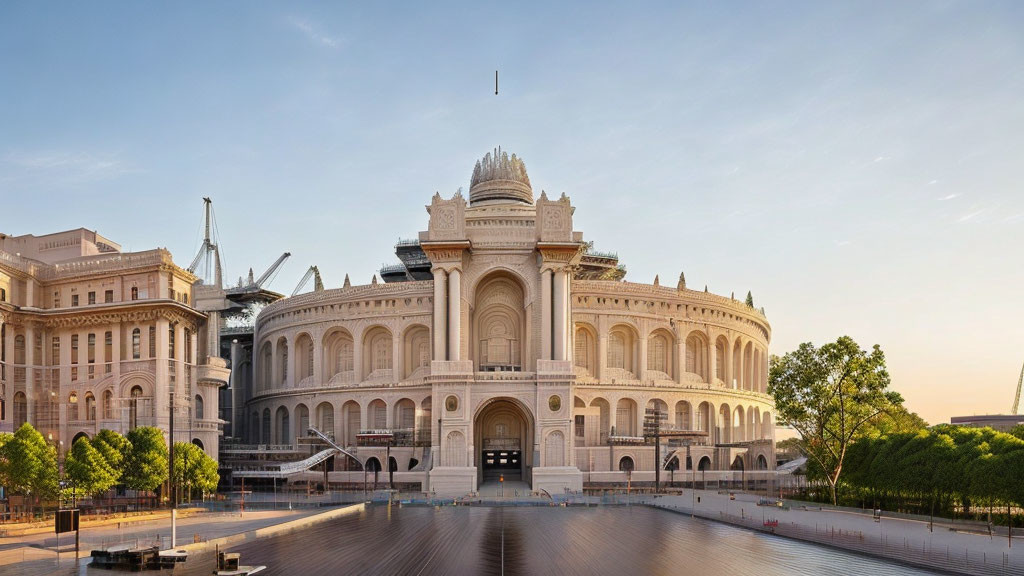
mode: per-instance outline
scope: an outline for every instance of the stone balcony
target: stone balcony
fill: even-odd
[[[207,363],[203,364],[197,366],[197,381],[201,384],[213,384],[219,386],[226,386],[229,381],[231,371],[224,359],[216,357],[211,357],[207,359]]]

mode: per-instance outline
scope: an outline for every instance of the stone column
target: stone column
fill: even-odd
[[[683,380],[682,374],[686,371],[686,352],[685,345],[686,335],[684,330],[677,330],[677,334],[676,351],[678,359],[675,376],[675,382],[681,384]]]
[[[404,377],[404,346],[401,328],[393,332],[392,353],[392,371],[393,375],[392,380],[399,383]]]
[[[554,273],[554,281],[553,300],[554,304],[552,320],[554,328],[554,341],[553,352],[554,360],[564,360],[567,358],[566,353],[566,293],[567,289],[566,274],[562,269]]]
[[[598,341],[598,357],[597,361],[598,371],[597,377],[600,383],[610,384],[610,381],[606,381],[607,371],[608,365],[607,361],[608,347],[608,339],[607,332],[603,330],[599,332]]]
[[[572,318],[572,305],[571,286],[572,274],[569,268],[565,269],[564,310],[564,321],[566,329],[565,334],[565,361],[574,362],[574,324]]]
[[[433,346],[433,360],[440,361],[447,359],[446,286],[447,282],[446,273],[441,267],[432,269],[434,283],[432,328]]]
[[[727,339],[725,350],[726,359],[725,360],[725,384],[726,388],[733,388],[733,358],[732,347],[733,345],[731,333],[726,335]]]
[[[108,359],[111,363],[111,370],[113,374],[113,382],[115,386],[119,385],[121,369],[120,363],[122,359],[121,354],[122,350],[121,346],[122,326],[123,325],[119,324],[112,328],[112,341],[111,350],[112,358]],[[62,342],[62,356],[64,347]]]
[[[636,369],[637,378],[643,382],[647,380],[648,362],[648,336],[640,332],[639,337],[639,356]],[[641,320],[641,328],[643,324]]]
[[[709,384],[714,384],[716,376],[720,376],[717,373],[717,340],[711,340],[709,347],[709,361],[710,365],[708,370],[709,378]],[[710,341],[710,334],[709,339]]]
[[[240,376],[238,373],[238,369],[242,352],[242,348],[237,339],[233,339],[231,345],[231,362],[230,366],[231,370],[229,378],[231,403],[231,419],[230,426],[231,436],[237,438],[241,437],[241,433],[244,415],[240,403]]]
[[[448,291],[449,300],[448,313],[448,331],[449,335],[448,354],[448,359],[454,361],[461,360],[461,271],[457,268],[451,271],[448,278],[449,282]]]
[[[28,421],[32,423],[36,426],[40,426],[36,418],[36,402],[37,404],[35,385],[35,328],[30,324],[26,324],[24,329],[25,347],[25,389]],[[27,284],[31,287],[31,281]]]
[[[169,414],[170,391],[168,365],[168,345],[169,321],[163,317],[156,320],[155,339],[155,383],[153,391],[152,406],[154,411],[151,415],[158,426],[166,430]],[[139,426],[145,425],[146,418],[140,416]]]
[[[544,269],[541,274],[541,299],[542,319],[541,332],[541,359],[552,359],[552,271],[549,269]]]

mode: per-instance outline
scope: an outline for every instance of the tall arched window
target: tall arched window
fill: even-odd
[[[663,331],[658,331],[649,338],[647,354],[648,370],[659,373],[670,378],[672,377],[672,354],[669,336]]]
[[[112,391],[108,389],[104,391],[103,396],[103,419],[113,419],[113,395]]]
[[[364,364],[363,372],[366,379],[390,378],[392,366],[392,333],[383,327],[375,327],[367,332],[363,340],[364,346],[363,360]]]
[[[609,336],[608,353],[608,366],[611,368],[625,369],[625,344],[623,335],[618,332],[614,332]]]
[[[27,403],[26,396],[23,392],[19,391],[14,394],[14,424],[16,430],[27,421]]]
[[[133,386],[130,391],[129,410],[129,428],[134,430],[138,425],[138,404],[143,392],[141,386]]]
[[[141,358],[141,332],[139,328],[135,328],[132,332],[132,358],[136,360]]]
[[[204,413],[204,403],[203,399],[201,395],[197,394],[195,397],[195,402],[194,406],[195,412],[195,417],[197,420],[201,420],[205,418]]]
[[[86,419],[90,421],[96,421],[96,403],[95,398],[92,392],[87,392],[85,396],[85,403]]]

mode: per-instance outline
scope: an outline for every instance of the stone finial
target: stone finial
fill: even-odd
[[[347,275],[346,273],[343,284],[343,288],[349,288],[352,286],[351,285],[348,273]]]
[[[732,293],[731,291],[731,296],[729,297],[733,300],[735,300],[735,295],[734,290]]]
[[[462,199],[463,197],[463,188],[460,186],[457,190],[455,194],[453,195],[453,199]]]
[[[681,291],[685,290],[686,286],[685,276],[684,272],[681,272],[677,283],[677,291]]]
[[[548,199],[546,195],[546,193],[542,188],[542,192],[540,198],[542,200],[543,200],[547,201]]]
[[[378,275],[374,274],[371,281],[371,285],[377,285],[377,276]]]
[[[705,285],[704,290],[705,294],[706,293],[708,292],[708,287],[709,286]]]
[[[431,198],[434,202],[434,203],[438,202],[442,200],[442,198],[439,192],[440,191],[435,191],[435,195]]]
[[[470,191],[470,203],[474,204],[481,201],[492,200],[518,202],[529,204],[534,204],[532,190],[524,162],[514,154],[510,156],[499,148],[494,149],[493,154],[489,152],[480,160],[476,164],[472,173]]]
[[[659,274],[658,276],[656,273],[656,275],[653,282],[654,286],[660,286]]]

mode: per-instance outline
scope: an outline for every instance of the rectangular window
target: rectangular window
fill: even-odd
[[[184,344],[185,348],[184,353],[185,358],[185,362],[189,364],[192,363],[192,335],[190,330],[186,329],[184,333],[185,335],[185,340]]]
[[[175,327],[173,324],[169,326],[168,339],[168,359],[175,359]]]
[[[105,342],[104,346],[105,352],[104,359],[105,357],[105,364],[104,373],[110,373],[112,369],[112,332],[108,331],[105,334]]]
[[[113,298],[113,290],[106,290],[104,294],[104,302],[107,303],[113,303],[114,299]]]
[[[141,335],[140,330],[137,328],[132,331],[132,358],[136,360],[140,359],[141,355]]]
[[[71,364],[77,364],[79,360],[78,353],[79,341],[79,337],[76,333],[71,336]]]
[[[131,300],[133,301],[138,300],[139,294],[138,288],[136,287],[132,287],[131,290]]]
[[[58,291],[54,291],[53,298],[53,307],[58,309],[61,305],[60,298],[60,292]]]
[[[95,375],[95,353],[96,341],[95,334],[89,334],[87,338],[87,352],[88,372],[90,379]]]
[[[584,437],[584,428],[585,417],[582,415],[576,415],[574,420],[575,436],[580,438]]]
[[[52,337],[51,352],[51,365],[56,366],[60,364],[60,338],[55,336],[56,337]]]
[[[150,325],[149,330],[149,358],[156,358],[156,328]]]
[[[71,305],[76,308],[79,304],[79,295],[77,294],[72,294],[71,299]]]
[[[88,291],[88,304],[93,306],[96,302],[96,295],[94,291],[90,291],[89,293]]]

